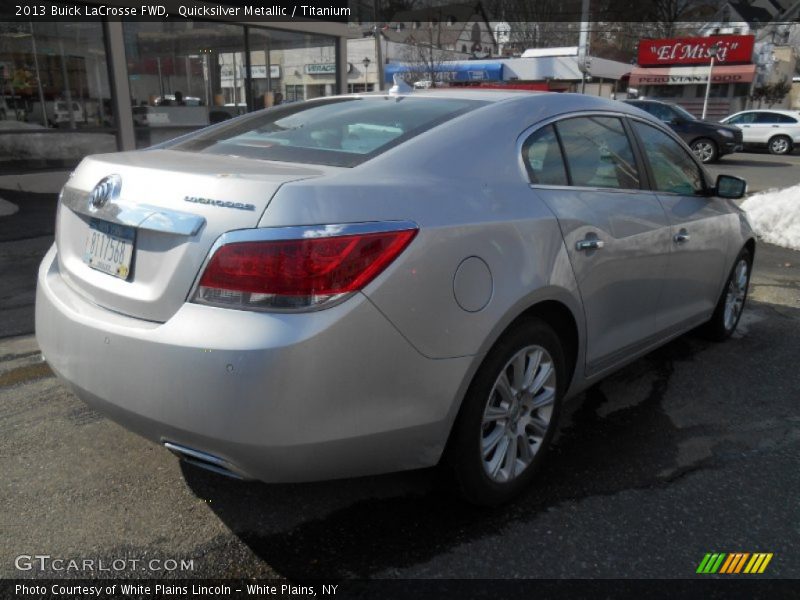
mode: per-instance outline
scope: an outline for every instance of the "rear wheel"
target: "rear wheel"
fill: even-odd
[[[446,461],[453,471],[460,493],[470,502],[486,505],[496,505],[512,499],[530,482],[550,443],[557,424],[560,402],[566,387],[565,362],[561,343],[555,332],[540,319],[525,319],[503,336],[487,356],[477,373],[467,393],[448,446]]]
[[[717,341],[722,341],[728,338],[735,330],[743,312],[748,290],[752,263],[752,256],[746,248],[741,251],[734,264],[712,317],[704,327],[704,332],[708,338]]]
[[[792,148],[792,142],[790,138],[786,136],[776,136],[768,141],[768,149],[771,154],[782,155],[789,153]]]
[[[695,155],[704,163],[711,163],[716,161],[718,157],[718,150],[714,141],[707,138],[700,138],[694,141],[693,141],[690,147]]]

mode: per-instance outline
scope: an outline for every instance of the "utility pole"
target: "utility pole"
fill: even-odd
[[[588,40],[589,14],[589,0],[582,0],[581,11],[581,20],[578,51],[578,65],[582,73],[581,82],[581,94],[585,93],[586,74],[587,70]]]

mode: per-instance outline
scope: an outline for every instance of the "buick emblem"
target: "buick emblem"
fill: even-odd
[[[89,208],[93,210],[97,210],[103,207],[111,200],[115,199],[119,194],[121,186],[121,177],[115,174],[102,178],[91,192],[89,198]]]

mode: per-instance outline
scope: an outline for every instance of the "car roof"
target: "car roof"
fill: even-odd
[[[333,98],[377,98],[384,97],[389,98],[432,99],[470,99],[486,102],[489,106],[503,103],[533,103],[554,114],[567,114],[571,112],[589,110],[608,111],[633,115],[652,117],[634,105],[607,98],[567,92],[545,92],[525,90],[502,90],[479,88],[440,88],[436,89],[416,90],[405,94],[393,95],[384,91],[321,97],[305,101],[310,102],[329,100]]]
[[[623,99],[622,102],[629,103],[645,103],[660,104],[669,106],[673,106],[676,104],[667,102],[661,100],[647,99],[642,99],[632,98],[630,99]]]
[[[387,91],[383,91],[342,95],[338,97],[351,97],[355,96],[366,97],[386,96],[391,97],[436,98],[459,99],[472,99],[490,102],[498,102],[522,96],[552,96],[555,92],[532,91],[526,90],[507,90],[476,88],[431,88],[429,89],[415,89],[411,92],[394,95]]]
[[[796,117],[800,114],[800,110],[775,109],[767,108],[752,108],[735,113],[729,116],[735,116],[741,114],[756,112],[764,112],[782,114],[794,117]]]

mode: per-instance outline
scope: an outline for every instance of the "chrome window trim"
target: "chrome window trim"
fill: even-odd
[[[569,189],[576,190],[629,193],[634,192],[654,191],[648,188],[610,188],[587,186],[541,184],[531,183],[526,169],[522,151],[526,141],[533,133],[546,126],[566,119],[578,117],[615,117],[623,119],[632,117],[625,112],[588,110],[565,113],[542,120],[526,128],[518,137],[516,147],[518,165],[525,180],[532,189]],[[626,136],[631,144],[631,150],[636,158],[636,152],[629,134],[625,131]],[[644,166],[637,163],[637,170]],[[642,182],[642,173],[638,173]],[[648,122],[645,118],[640,120]]]
[[[419,230],[418,224],[412,221],[399,220],[350,223],[326,224],[257,228],[234,230],[224,233],[213,243],[201,265],[185,301],[206,306],[218,306],[211,304],[194,302],[197,293],[202,276],[215,253],[224,246],[236,243],[292,240],[376,233],[381,233],[410,230]],[[248,310],[253,312],[274,313],[303,313],[324,310],[340,304],[359,292],[349,292],[333,296],[321,306],[294,308],[276,308],[218,307],[236,310]]]

